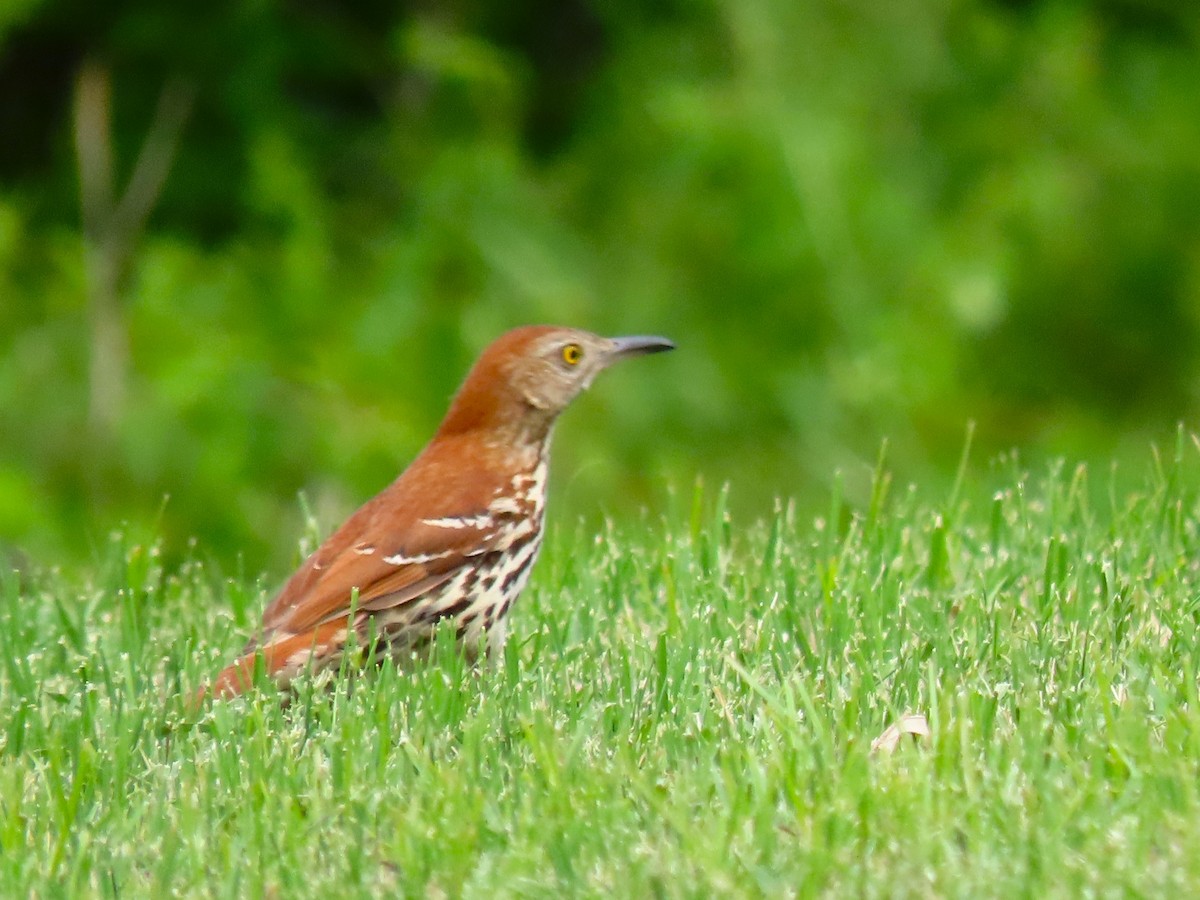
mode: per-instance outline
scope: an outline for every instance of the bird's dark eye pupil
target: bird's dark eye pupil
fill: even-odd
[[[580,360],[582,356],[582,350],[577,344],[569,344],[563,348],[562,355],[565,362],[571,365],[576,365]]]

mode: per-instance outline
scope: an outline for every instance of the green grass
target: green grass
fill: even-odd
[[[164,572],[154,552],[114,536],[108,556],[84,579],[56,572],[3,576],[0,633],[0,895],[197,896],[813,896],[1194,895],[1200,888],[1200,571],[1197,566],[1200,455],[1183,439],[1173,453],[1148,465],[1139,489],[1110,489],[1113,477],[1063,465],[1029,476],[1012,460],[961,478],[949,497],[890,487],[882,467],[861,509],[837,499],[815,523],[783,505],[760,523],[728,521],[722,496],[676,497],[664,516],[591,534],[558,527],[510,626],[513,637],[501,665],[474,672],[450,652],[409,675],[390,670],[333,691],[304,691],[287,707],[269,690],[187,719],[183,697],[239,645],[266,597],[257,585],[219,579],[199,563]],[[871,742],[905,712],[926,715],[932,734],[877,753]]]

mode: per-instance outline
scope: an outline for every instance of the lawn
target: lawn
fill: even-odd
[[[1014,458],[966,468],[948,492],[893,485],[881,464],[870,500],[855,505],[834,496],[823,516],[799,516],[787,501],[757,522],[729,520],[723,492],[682,492],[644,520],[585,530],[551,502],[548,547],[511,621],[508,650],[497,666],[473,671],[441,640],[430,664],[282,697],[269,689],[189,715],[184,697],[240,646],[281,572],[262,578],[223,578],[201,561],[163,567],[156,550],[116,535],[88,572],[32,571],[1,576],[0,895],[167,896],[901,896],[1193,895],[1200,891],[1200,569],[1197,562],[1200,452],[1183,436],[1134,474],[1064,463],[1028,472]],[[889,746],[876,740],[903,717],[916,732]]]

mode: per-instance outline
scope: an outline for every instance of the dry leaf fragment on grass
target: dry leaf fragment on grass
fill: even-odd
[[[916,739],[929,737],[931,733],[926,717],[921,714],[906,714],[885,729],[871,744],[871,751],[890,753],[896,749],[903,735],[911,735]]]
[[[1154,613],[1151,613],[1147,626],[1151,634],[1156,636],[1160,647],[1164,649],[1168,646],[1173,636],[1173,630],[1168,626],[1162,623]]]

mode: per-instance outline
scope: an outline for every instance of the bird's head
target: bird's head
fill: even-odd
[[[484,428],[508,431],[511,427],[535,440],[547,433],[555,418],[587,387],[599,372],[624,359],[674,349],[674,344],[665,338],[649,336],[606,338],[582,330],[552,326],[529,326],[509,331],[486,348],[461,387],[438,433],[442,435]]]

